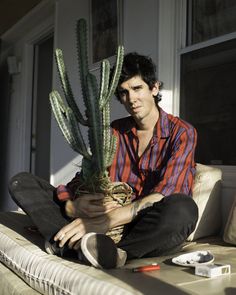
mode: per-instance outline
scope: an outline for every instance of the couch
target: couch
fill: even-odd
[[[222,228],[221,206],[221,169],[198,164],[194,187],[193,197],[199,208],[199,219],[195,230],[181,248],[165,256],[131,260],[121,269],[101,270],[80,264],[73,260],[65,259],[47,254],[44,249],[44,240],[38,232],[28,228],[33,225],[31,221],[22,211],[12,212],[0,212],[0,295],[16,294],[14,295],[59,294],[111,295],[124,294],[182,294],[236,294],[236,246],[235,228],[236,209],[232,208],[226,228]],[[207,278],[195,275],[193,267],[179,266],[172,263],[172,258],[184,253],[188,253],[196,250],[209,250],[214,256],[216,264],[231,264],[231,274],[224,275],[214,278]],[[132,269],[139,266],[154,263],[160,264],[160,270],[135,274]]]

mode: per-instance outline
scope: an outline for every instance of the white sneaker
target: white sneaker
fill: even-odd
[[[117,248],[117,262],[116,266],[117,268],[121,267],[125,265],[127,259],[127,255],[126,251],[121,249],[122,248]]]
[[[86,260],[90,262],[94,267],[98,268],[102,268],[106,269],[120,267],[124,265],[127,259],[127,255],[125,251],[121,249],[117,248],[113,240],[109,237],[104,234],[93,233],[85,234],[81,240],[81,251]],[[83,257],[80,259],[83,260]]]

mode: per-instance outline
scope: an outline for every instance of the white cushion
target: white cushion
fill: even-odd
[[[231,244],[236,245],[236,195],[235,197],[230,211],[226,225],[224,230],[223,239],[226,243],[230,243]]]
[[[93,267],[83,265],[74,260],[70,261],[53,255],[48,255],[43,249],[44,241],[40,234],[27,231],[25,227],[33,224],[26,215],[22,213],[12,212],[0,212],[0,261],[14,272],[30,286],[41,294],[52,295],[74,295],[81,294],[88,295],[139,294],[135,288],[115,277],[111,270],[108,271],[96,269]]]
[[[221,186],[222,172],[219,168],[203,165],[198,163],[196,167],[196,172],[193,191],[193,198],[196,203],[198,207],[199,212],[199,216],[197,224],[195,229],[193,233],[188,237],[188,241],[192,241],[200,238],[212,235],[219,233],[221,226],[222,219],[221,208]]]

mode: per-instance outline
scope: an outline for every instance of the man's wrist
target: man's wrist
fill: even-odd
[[[130,222],[132,220],[130,217],[131,206],[133,204],[131,204],[129,205],[128,205],[112,210],[111,211],[107,213],[109,221],[109,227],[110,229],[120,225],[123,225]]]
[[[135,201],[128,205],[112,210],[109,212],[107,214],[109,221],[109,229],[113,228],[120,225],[126,224],[130,222],[137,216],[138,212],[139,212],[144,209],[153,205],[153,203],[160,201],[164,196],[158,193],[154,193],[142,199]]]
[[[155,202],[158,202],[163,199],[164,196],[162,194],[158,193],[153,193],[145,197],[144,198],[133,202],[132,213],[132,220],[136,217],[139,212],[147,208],[152,206]]]

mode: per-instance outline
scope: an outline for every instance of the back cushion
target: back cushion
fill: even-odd
[[[221,204],[221,185],[222,173],[220,169],[200,164],[197,163],[195,179],[193,191],[193,198],[196,203],[198,207],[199,212],[199,216],[197,224],[195,229],[193,233],[189,236],[187,240],[192,241],[204,237],[212,235],[219,233],[221,226],[222,221]]]

